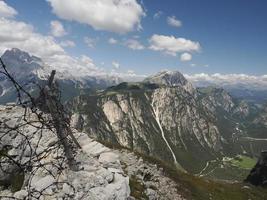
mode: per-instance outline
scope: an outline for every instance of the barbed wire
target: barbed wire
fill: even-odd
[[[17,113],[19,120],[14,124],[10,123],[15,119],[0,119],[0,184],[5,189],[12,190],[12,181],[18,177],[22,179],[20,187],[13,190],[26,189],[27,193],[26,199],[39,199],[46,196],[52,196],[51,188],[59,190],[66,184],[73,190],[72,194],[75,194],[75,188],[67,182],[61,181],[60,177],[64,169],[68,168],[73,171],[79,170],[79,164],[75,160],[75,155],[80,146],[72,133],[70,126],[70,119],[61,102],[61,95],[54,79],[56,71],[53,71],[47,82],[43,87],[36,82],[29,83],[34,89],[36,94],[38,90],[39,96],[35,97],[10,74],[7,67],[0,57],[0,75],[12,84],[17,94],[16,106],[22,109],[21,115]],[[34,179],[41,172],[53,177],[55,181],[51,184],[40,190],[36,189],[33,185]],[[0,195],[0,199],[19,199],[12,196]],[[56,139],[51,143],[46,143],[49,136]],[[71,199],[71,196],[66,195],[65,199]],[[16,153],[15,155],[10,153],[12,151]]]

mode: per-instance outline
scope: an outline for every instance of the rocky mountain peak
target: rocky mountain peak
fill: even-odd
[[[171,86],[184,86],[188,82],[187,80],[180,72],[176,71],[162,71],[158,73],[149,77],[144,80],[146,82],[155,83],[155,84]]]
[[[162,85],[170,87],[182,87],[186,90],[191,93],[195,90],[194,89],[192,85],[183,75],[183,74],[178,71],[162,71],[145,79],[144,82],[147,82],[155,84]]]
[[[26,87],[26,89],[31,90],[35,87],[33,83],[40,83],[47,79],[52,70],[55,68],[46,64],[42,59],[28,53],[17,48],[13,48],[5,51],[1,58],[6,66],[9,73],[14,77],[17,82]],[[101,76],[87,75],[81,76],[74,73],[70,70],[62,68],[56,68],[56,77],[62,89],[63,98],[66,97],[66,99],[79,95],[82,90],[91,88],[95,88],[102,89],[119,83],[121,80],[119,77],[106,75]],[[14,88],[10,81],[2,74],[0,74],[0,104],[10,102],[16,101],[17,96]]]
[[[2,57],[5,58],[5,57],[14,58],[20,60],[24,60],[26,62],[41,62],[43,61],[39,58],[35,56],[31,55],[28,53],[17,48],[13,48],[10,50],[6,50]]]
[[[4,53],[1,57],[3,61],[6,65],[7,66],[9,71],[14,74],[17,75],[22,75],[32,73],[36,73],[37,70],[39,70],[45,65],[41,59],[35,56],[33,56],[26,52],[16,48],[12,48],[11,50],[6,50]]]

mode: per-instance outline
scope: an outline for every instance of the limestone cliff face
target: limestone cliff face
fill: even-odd
[[[174,164],[187,171],[194,173],[199,173],[205,166],[208,161],[220,159],[224,156],[232,156],[243,152],[255,154],[260,152],[262,146],[256,143],[251,151],[251,141],[244,141],[243,137],[249,137],[250,131],[245,131],[251,116],[253,110],[246,102],[236,100],[223,89],[210,87],[208,88],[196,89],[178,72],[161,72],[153,76],[149,77],[142,82],[136,83],[123,83],[100,92],[94,95],[80,96],[70,103],[73,113],[73,126],[78,129],[86,132],[91,136],[98,139],[121,145],[130,149],[144,153],[161,159]]]
[[[256,124],[260,124],[266,127],[267,129],[267,104],[265,104],[262,109],[262,110],[259,114],[254,120],[255,125]]]
[[[223,138],[216,124],[216,118],[214,114],[198,96],[197,92],[187,80],[179,73],[174,73],[166,72],[147,79],[143,83],[129,84],[123,84],[93,96],[81,96],[72,102],[73,113],[73,125],[80,130],[86,131],[89,135],[99,139],[119,144],[134,150],[142,152],[149,155],[155,156],[172,163],[188,171],[197,172],[206,165],[206,161],[213,159],[222,154],[223,148]],[[231,106],[231,102],[223,105],[227,110]],[[213,99],[205,101],[210,103]],[[197,164],[192,167],[192,162]]]

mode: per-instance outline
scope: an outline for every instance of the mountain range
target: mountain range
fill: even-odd
[[[51,72],[54,68],[44,63],[41,59],[26,52],[20,50],[14,47],[13,49],[5,51],[1,58],[6,66],[8,71],[16,80],[20,84],[30,91],[36,89],[38,84],[42,85],[44,81],[48,78]],[[121,82],[120,77],[106,76],[93,76],[84,74],[82,77],[76,76],[69,71],[59,70],[55,69],[57,70],[57,81],[61,89],[62,93],[62,97],[64,101],[71,99],[71,98],[89,90],[102,89],[115,84]],[[17,96],[16,92],[13,86],[5,77],[0,75],[0,104],[11,102],[15,101]]]
[[[80,198],[79,195],[88,194],[90,199],[156,199],[219,199],[265,199],[266,195],[265,189],[254,188],[243,181],[262,177],[261,168],[265,168],[264,157],[257,160],[267,146],[267,99],[263,91],[232,87],[208,85],[197,87],[184,75],[178,71],[162,71],[147,77],[143,81],[125,82],[121,77],[109,76],[93,76],[85,74],[81,77],[72,75],[69,71],[58,70],[56,74],[56,81],[60,89],[65,108],[70,115],[71,127],[82,148],[75,156],[80,164],[78,172],[73,172],[66,167],[61,177],[69,184],[74,185],[76,194],[64,184],[62,190],[53,186],[53,193],[49,194],[53,198]],[[37,94],[39,87],[45,85],[53,67],[47,65],[39,58],[17,49],[12,49],[5,52],[1,57],[12,77],[22,86],[33,95]],[[0,115],[1,119],[15,125],[23,123],[23,108],[11,103],[17,101],[17,93],[12,83],[4,76],[0,74]],[[42,171],[34,175],[34,181],[28,185],[27,178],[29,172],[26,170],[16,185],[7,174],[1,174],[0,185],[9,181],[9,188],[17,187],[14,193],[7,190],[0,190],[0,195],[10,195],[20,199],[26,198],[26,187],[41,190],[46,186],[55,182],[55,178]],[[26,151],[17,147],[23,141],[18,134],[10,134],[1,146],[10,146],[8,154],[17,159],[22,152]],[[44,147],[49,146],[55,138],[55,134],[47,130],[42,140],[37,142],[35,137],[31,138],[31,143],[40,143]],[[53,157],[56,153],[51,153],[45,159],[55,163],[59,157]],[[25,128],[25,133],[30,139],[33,132],[33,128]],[[23,159],[30,159],[25,153]],[[12,167],[4,166],[12,171]]]
[[[72,114],[72,123],[75,128],[102,142],[107,142],[114,145],[118,145],[168,162],[184,171],[197,175],[234,180],[244,178],[249,169],[247,167],[240,169],[234,163],[244,159],[251,159],[252,164],[261,151],[265,149],[267,142],[266,136],[267,126],[266,105],[264,96],[258,97],[260,93],[254,92],[251,96],[258,101],[252,101],[244,97],[244,93],[237,89],[235,91],[211,86],[203,87],[196,87],[179,72],[163,71],[148,77],[139,82],[123,82],[122,78],[110,76],[95,77],[87,75],[80,77],[74,76],[67,71],[57,71],[57,80],[62,92],[62,98]],[[36,89],[36,84],[42,85],[48,77],[53,68],[47,65],[39,58],[17,49],[12,49],[6,51],[1,57],[13,77],[23,86],[34,94]],[[0,105],[16,100],[16,91],[12,85],[4,76],[0,76]],[[243,172],[241,176],[236,175]]]
[[[107,73],[99,74],[90,73],[90,68],[83,73],[75,74],[75,70],[70,70],[63,67],[56,69],[58,82],[61,87],[63,101],[68,100],[82,93],[86,93],[93,90],[105,89],[108,87],[116,85],[124,81],[141,81],[145,75],[131,77],[128,75]],[[36,83],[41,84],[45,81],[54,68],[46,64],[42,59],[16,48],[5,51],[1,58],[8,67],[8,71],[12,74],[17,81],[31,90],[36,87]],[[267,98],[267,94],[266,85],[266,81],[261,80],[262,84],[258,83],[255,77],[252,82],[250,81],[246,82],[238,79],[233,82],[224,80],[227,78],[222,80],[212,76],[212,78],[208,77],[209,82],[203,76],[191,75],[193,76],[185,75],[188,80],[193,83],[194,87],[202,88],[211,86],[214,87],[222,87],[234,97],[237,98],[246,100],[253,103],[258,103],[262,104]],[[1,74],[0,77],[0,104],[11,102],[16,100],[16,93],[13,89],[10,83],[9,84]]]
[[[256,105],[233,97],[224,89],[211,87],[203,88],[195,88],[181,73],[165,71],[147,78],[141,82],[129,83],[125,82],[93,94],[82,95],[69,102],[69,106],[73,112],[73,124],[75,128],[87,132],[90,136],[102,141],[113,143],[147,155],[161,159],[173,164],[182,170],[198,175],[211,176],[217,178],[232,179],[245,178],[235,176],[235,173],[226,175],[232,167],[231,163],[233,159],[242,156],[254,158],[267,146],[266,133],[267,129],[266,122],[265,106]]]

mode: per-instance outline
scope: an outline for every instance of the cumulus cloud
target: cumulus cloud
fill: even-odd
[[[70,40],[64,40],[66,41],[61,41],[60,44],[62,47],[75,47],[76,46],[75,42],[74,42]]]
[[[125,45],[129,48],[133,50],[142,50],[146,48],[137,40],[135,39],[129,39],[125,41]]]
[[[108,43],[111,44],[117,44],[119,42],[117,40],[113,38],[109,38]]]
[[[98,70],[97,69],[97,68],[94,63],[93,61],[94,60],[89,57],[85,55],[82,55],[80,61],[81,59],[81,61],[84,65],[85,66],[90,69]]]
[[[185,77],[197,86],[201,87],[202,86],[215,85],[221,87],[241,86],[246,88],[253,89],[266,89],[267,87],[267,75],[257,76],[250,75],[244,74],[223,74],[217,73],[213,74],[199,73],[201,74],[185,75]]]
[[[141,75],[137,74],[132,70],[128,70],[124,72],[119,72],[116,70],[112,70],[114,71],[111,71],[110,75],[113,77],[120,77],[122,81],[131,82],[137,82],[142,81],[146,78],[148,77],[145,75]]]
[[[203,65],[192,63],[189,65],[192,67],[205,67],[206,68],[210,66],[207,64]]]
[[[97,42],[97,39],[92,38],[88,37],[86,37],[85,36],[84,41],[88,47],[93,48],[94,48]]]
[[[0,51],[2,54],[5,49],[16,47],[34,54],[41,57],[46,58],[52,57],[54,55],[59,55],[64,54],[63,48],[54,41],[53,37],[48,36],[44,36],[35,32],[32,26],[23,22],[1,18],[0,21],[0,25],[1,29],[0,34]]]
[[[109,44],[117,44],[128,47],[129,49],[136,50],[141,50],[145,49],[145,46],[140,42],[136,39],[140,38],[137,36],[133,36],[133,38],[129,39],[125,39],[121,41],[119,41],[113,38],[110,38],[108,41]]]
[[[191,61],[192,59],[192,55],[188,53],[183,53],[182,55],[181,53],[180,60],[183,62]]]
[[[267,75],[263,75],[262,77],[264,81],[265,79],[267,82]]]
[[[102,30],[114,32],[119,33],[126,33],[141,28],[141,20],[145,13],[141,5],[135,0],[72,0],[65,0],[62,5],[62,0],[47,0],[52,7],[53,11],[56,15],[62,19],[73,21],[76,21],[80,23],[87,24],[91,26],[96,30]]]
[[[120,64],[116,61],[114,61],[113,60],[112,65],[114,69],[119,69],[120,68]]]
[[[133,70],[129,70],[127,71],[129,75],[135,75],[135,71]]]
[[[89,56],[83,55],[77,57],[73,57],[68,54],[61,46],[72,46],[76,44],[71,41],[63,41],[59,43],[51,36],[44,35],[39,33],[34,30],[33,26],[24,22],[15,20],[14,18],[8,19],[0,16],[0,25],[1,29],[0,34],[0,56],[7,50],[13,48],[18,48],[31,54],[40,57],[47,65],[52,66],[47,68],[49,70],[52,68],[57,70],[59,72],[57,75],[63,74],[71,76],[71,78],[77,78],[90,76],[101,77],[106,77],[115,76],[127,79],[129,76],[127,72],[123,73],[120,72],[112,73],[96,66],[94,62]],[[137,78],[142,76],[135,75],[134,78],[137,77]]]
[[[88,59],[84,59],[85,57],[74,58],[68,55],[62,47],[55,41],[53,37],[40,34],[34,31],[34,28],[30,25],[26,23],[20,21],[12,20],[4,18],[0,18],[0,25],[1,29],[0,34],[0,54],[2,54],[8,49],[14,48],[18,48],[31,54],[42,58],[45,63],[51,66],[61,73],[67,71],[74,76],[78,76],[101,75],[105,73],[96,67],[92,60]]]
[[[173,36],[171,36],[159,35],[156,34],[152,36],[149,41],[150,43],[150,49],[156,51],[160,51],[170,55],[175,56],[180,52],[190,52],[199,51],[201,48],[200,44],[197,42],[192,41],[184,38],[176,38]]]
[[[171,16],[167,18],[167,24],[174,27],[178,27],[177,28],[182,26],[182,22],[179,20],[175,18],[177,17],[173,16]]]
[[[3,1],[0,1],[0,17],[7,17],[5,18],[14,17],[16,14],[17,16],[17,11],[13,8],[8,5]]]
[[[64,28],[64,27],[61,22],[60,22],[56,20],[52,21],[50,23],[51,34],[55,37],[61,37],[67,34],[67,33]]]

